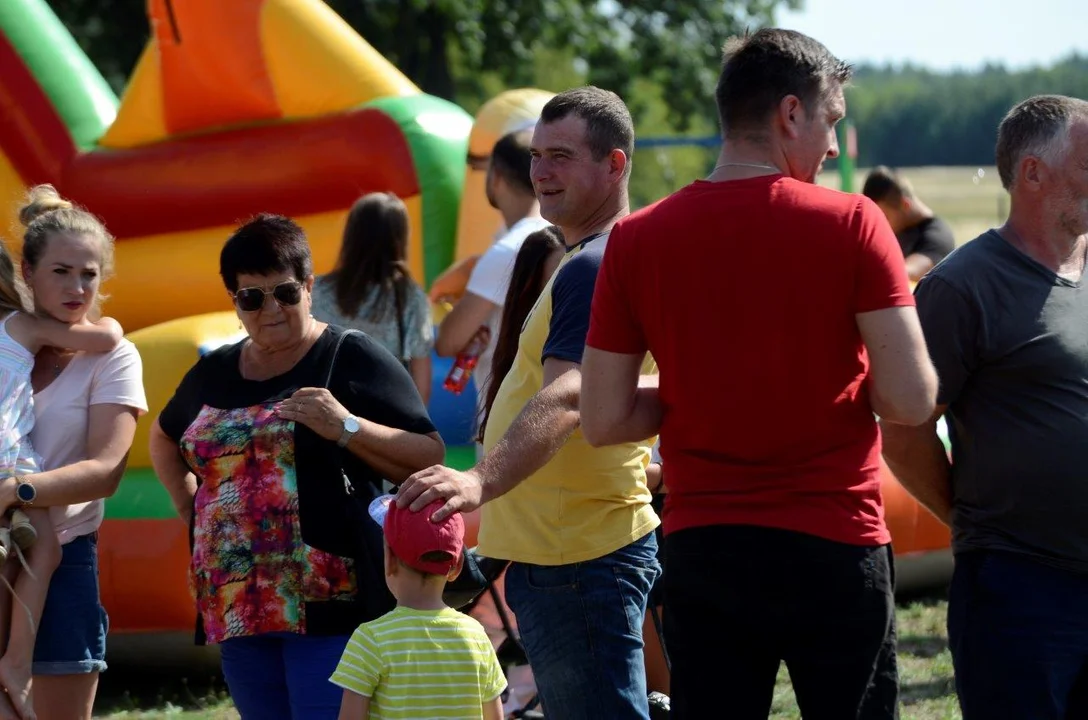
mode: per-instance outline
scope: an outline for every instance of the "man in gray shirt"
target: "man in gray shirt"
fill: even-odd
[[[998,171],[1011,200],[1008,222],[956,250],[917,285],[916,301],[927,344],[940,378],[937,412],[931,422],[918,428],[883,423],[885,458],[903,485],[952,529],[956,566],[950,595],[948,625],[958,695],[965,719],[1088,717],[1088,285],[1085,270],[1088,234],[1088,101],[1060,96],[1036,96],[1015,106],[1001,123],[996,150]],[[934,429],[939,416],[946,415],[952,442],[951,464]]]

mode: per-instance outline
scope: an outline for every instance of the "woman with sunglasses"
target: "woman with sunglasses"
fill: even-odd
[[[432,382],[431,353],[435,336],[428,296],[411,277],[407,264],[409,217],[405,203],[393,193],[379,192],[365,195],[355,202],[346,220],[338,261],[332,272],[316,279],[313,292],[313,314],[319,320],[365,332],[397,357],[408,369],[425,404],[429,401]]]
[[[248,338],[204,355],[187,374],[151,429],[151,461],[182,519],[189,523],[194,543],[190,576],[198,611],[197,641],[220,644],[223,672],[241,718],[336,719],[340,704],[340,691],[328,681],[353,630],[374,612],[373,597],[387,597],[382,570],[357,552],[355,518],[346,501],[342,469],[361,496],[378,496],[383,478],[398,483],[420,469],[442,461],[444,449],[409,374],[395,358],[366,335],[320,322],[311,317],[312,257],[302,228],[283,216],[261,215],[239,228],[226,242],[220,255],[220,272]]]

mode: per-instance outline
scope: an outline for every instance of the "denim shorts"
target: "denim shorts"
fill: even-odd
[[[79,537],[63,546],[61,561],[50,582],[43,614],[36,640],[32,670],[34,675],[62,675],[85,674],[104,671],[106,667],[105,656],[108,616],[100,601],[97,544],[97,532]]]

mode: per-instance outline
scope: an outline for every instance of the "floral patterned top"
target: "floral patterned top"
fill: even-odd
[[[388,593],[381,573],[357,574],[357,544],[340,474],[341,463],[359,494],[380,495],[382,477],[366,463],[302,426],[278,417],[275,405],[302,387],[322,387],[341,328],[330,326],[307,354],[288,373],[263,381],[244,380],[239,372],[240,343],[209,352],[187,374],[159,418],[163,431],[176,442],[199,484],[194,500],[190,581],[198,609],[197,641],[215,643],[231,638],[277,632],[320,635],[348,634],[367,619],[359,593]],[[357,332],[344,339],[329,389],[353,414],[386,425],[420,433],[435,431],[408,372],[370,338]]]

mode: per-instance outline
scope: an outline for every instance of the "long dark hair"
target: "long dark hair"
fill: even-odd
[[[527,235],[516,257],[503,307],[500,328],[493,355],[491,373],[487,386],[487,392],[479,423],[478,440],[482,441],[488,418],[500,386],[513,364],[517,353],[519,338],[523,325],[548,279],[544,274],[548,257],[564,247],[563,235],[557,226],[550,226]]]
[[[392,297],[384,293],[371,308],[366,319],[377,322],[388,317],[390,300],[394,302],[397,309],[403,308],[409,288],[414,284],[406,261],[409,229],[408,212],[402,200],[393,193],[369,193],[355,202],[346,220],[338,262],[330,275],[338,307],[346,317],[356,317],[371,288],[375,286],[393,291]]]

